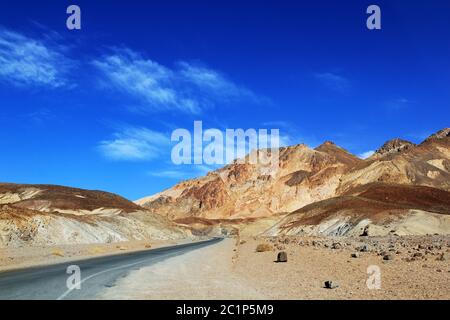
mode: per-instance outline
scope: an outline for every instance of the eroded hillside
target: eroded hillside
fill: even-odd
[[[160,215],[156,215],[129,201],[117,195],[100,191],[92,191],[58,186],[42,185],[0,184],[0,247],[4,247],[24,245],[44,245],[86,243],[106,243],[133,240],[158,239],[178,239],[188,236],[189,232],[180,228]]]
[[[214,221],[231,220],[251,221],[273,217],[285,217],[266,233],[273,235],[280,233],[295,234],[304,232],[335,235],[358,234],[364,231],[376,234],[394,232],[407,234],[450,233],[449,221],[450,205],[448,195],[450,188],[450,129],[443,129],[417,145],[398,138],[388,141],[370,158],[362,160],[331,142],[326,142],[313,150],[304,144],[279,149],[279,168],[256,164],[235,162],[200,178],[181,182],[173,187],[158,194],[135,201],[140,205],[156,213],[174,220],[206,224],[204,219]]]

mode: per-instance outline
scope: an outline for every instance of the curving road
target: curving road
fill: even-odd
[[[54,265],[0,273],[0,299],[3,300],[47,299],[45,300],[66,299],[94,299],[99,292],[106,287],[114,286],[117,279],[124,277],[131,271],[147,266],[171,257],[175,256],[219,242],[223,238],[216,238],[199,242],[154,249],[136,252],[75,261]],[[78,265],[81,271],[81,289],[69,289],[66,283],[71,274],[67,274],[67,267],[71,265]]]

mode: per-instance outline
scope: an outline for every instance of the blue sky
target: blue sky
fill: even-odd
[[[42,1],[2,0],[0,17],[0,181],[24,183],[49,183],[110,191],[134,199],[160,191],[183,179],[203,174],[210,168],[205,166],[174,166],[170,159],[170,133],[177,128],[193,129],[193,120],[202,120],[204,128],[279,128],[285,144],[306,143],[314,147],[326,140],[331,140],[356,154],[362,154],[375,149],[388,139],[398,136],[418,143],[428,135],[450,124],[450,1],[443,1],[299,1],[81,1]],[[65,27],[66,9],[69,4],[78,4],[82,11],[82,30],[70,31]],[[370,31],[366,28],[366,7],[375,3],[382,8],[382,30]]]

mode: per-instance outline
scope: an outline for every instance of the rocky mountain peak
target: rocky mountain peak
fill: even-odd
[[[396,153],[403,151],[411,147],[415,146],[415,144],[406,140],[400,139],[401,138],[397,138],[390,140],[383,144],[375,153],[373,157],[377,157],[384,156],[389,154]]]
[[[442,139],[450,137],[450,128],[445,128],[435,133],[428,137],[425,141],[436,140]]]

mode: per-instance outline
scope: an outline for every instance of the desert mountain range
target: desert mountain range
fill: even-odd
[[[331,142],[326,142],[314,149],[303,144],[280,148],[278,171],[269,165],[234,162],[203,177],[181,182],[162,192],[133,202],[112,193],[49,185],[32,185],[0,183],[0,247],[17,246],[26,244],[41,245],[72,243],[104,243],[134,240],[161,239],[179,239],[202,234],[212,235],[238,233],[271,235],[369,235],[450,234],[450,128],[435,133],[418,145],[401,139],[387,141],[370,158],[363,160]]]
[[[181,182],[169,189],[155,195],[141,199],[135,202],[156,214],[163,215],[171,220],[189,225],[205,225],[212,222],[240,224],[270,217],[285,217],[264,233],[269,235],[286,234],[298,234],[345,235],[354,234],[381,235],[389,233],[409,234],[450,233],[450,127],[435,133],[418,145],[398,138],[388,141],[367,159],[363,160],[331,142],[326,142],[314,149],[302,144],[280,149],[279,170],[271,171],[265,165],[235,162],[200,178]]]

